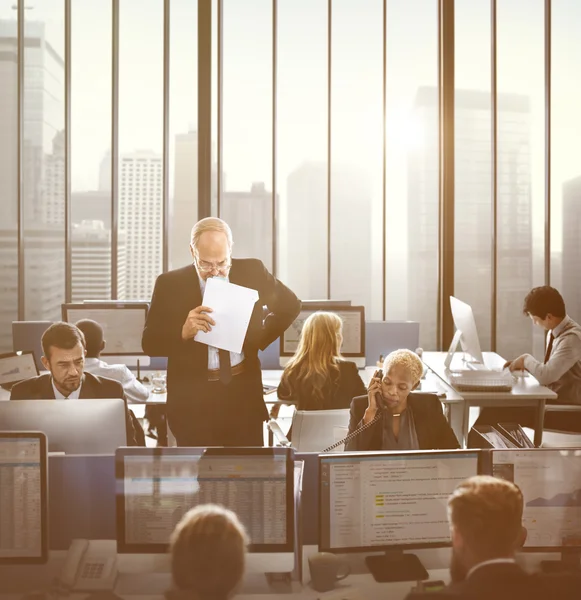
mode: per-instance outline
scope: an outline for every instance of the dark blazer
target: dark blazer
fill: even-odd
[[[358,372],[357,367],[353,361],[344,360],[338,363],[339,371],[339,375],[337,386],[333,388],[332,394],[325,398],[324,406],[315,406],[308,395],[304,396],[296,393],[290,396],[289,380],[282,380],[278,387],[278,396],[280,400],[288,399],[291,402],[296,403],[298,410],[344,409],[349,408],[353,399],[358,396],[366,394],[366,388]]]
[[[185,341],[181,338],[182,327],[190,311],[202,304],[202,294],[197,273],[194,264],[162,274],[157,278],[142,338],[142,348],[147,355],[168,357],[167,381],[168,393],[168,410],[178,402],[191,403],[193,386],[198,382],[207,382],[208,346],[192,339]],[[258,354],[259,349],[263,350],[290,326],[300,311],[301,303],[292,291],[270,274],[261,261],[256,259],[233,259],[229,277],[229,282],[257,290],[259,295],[253,311],[243,346],[245,358],[246,371],[251,371],[253,393],[243,399],[248,409],[264,420],[268,415],[263,400],[261,370]],[[263,306],[268,308],[268,315],[263,317]]]
[[[97,376],[85,371],[78,399],[96,399],[119,398],[123,399],[126,407],[126,417],[127,439],[128,445],[145,445],[143,432],[139,423],[127,406],[127,402],[122,385],[118,382],[108,378]],[[16,384],[12,387],[10,400],[50,400],[55,398],[50,374],[44,374],[23,381]],[[143,439],[141,444],[141,436]]]
[[[412,593],[407,596],[406,600],[427,600],[434,598],[441,600],[565,600],[579,599],[581,595],[581,577],[577,575],[556,575],[528,574],[515,564],[500,563],[482,566],[464,581],[452,584],[438,592]]]
[[[413,413],[416,431],[420,449],[424,450],[435,449],[458,449],[459,445],[454,433],[443,413],[441,403],[437,396],[433,394],[412,392],[409,396],[407,406]],[[346,450],[382,450],[382,422],[380,418],[376,423],[346,444]],[[368,396],[364,395],[353,399],[350,412],[349,434],[355,431],[360,425],[368,404]]]

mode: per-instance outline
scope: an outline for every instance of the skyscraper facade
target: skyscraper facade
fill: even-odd
[[[518,95],[498,94],[498,182],[497,195],[498,217],[498,282],[497,331],[502,332],[502,353],[509,357],[532,351],[532,332],[529,323],[522,319],[520,310],[524,297],[532,286],[532,218],[530,156],[530,110],[528,98]],[[467,90],[456,90],[455,97],[456,134],[455,139],[455,294],[471,305],[476,319],[482,349],[490,348],[491,214],[492,193],[491,174],[490,93]],[[426,136],[408,156],[408,318],[421,322],[420,345],[425,348],[435,348],[437,343],[434,303],[437,298],[438,272],[438,236],[439,142],[437,134],[438,110],[438,90],[434,88],[419,88],[414,107],[415,116]]]
[[[155,280],[162,270],[162,157],[150,151],[137,151],[126,155],[120,159],[119,222],[119,231],[124,232],[126,241],[126,292],[124,297],[118,294],[119,299],[150,300]],[[121,265],[117,269],[121,273]]]

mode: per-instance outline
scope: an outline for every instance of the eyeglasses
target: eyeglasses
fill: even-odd
[[[227,261],[224,261],[218,264],[214,264],[203,261],[197,260],[196,263],[198,269],[203,272],[210,272],[215,270],[219,272],[225,272],[231,268],[231,263]]]

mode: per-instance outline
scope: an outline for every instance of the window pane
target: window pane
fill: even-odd
[[[64,5],[61,0],[47,0],[36,5],[34,11],[25,11],[24,90],[24,129],[22,198],[24,215],[25,272],[25,319],[30,320],[60,320],[61,305],[65,297],[64,195]]]
[[[118,251],[119,299],[149,299],[157,276],[162,270],[162,194],[163,108],[163,0],[120,0],[119,113],[119,232],[126,242]]]
[[[386,169],[387,184],[386,199],[386,319],[408,319],[420,322],[420,345],[425,349],[436,349],[438,248],[438,63],[438,21],[436,0],[412,0],[404,3],[396,0],[387,0],[387,146]]]
[[[280,201],[278,208],[278,254],[277,275],[302,299],[327,299],[327,18],[327,0],[278,0],[277,127],[277,184]]]
[[[232,228],[234,239],[233,256],[259,258],[271,270],[273,241],[272,220],[272,0],[223,0],[223,180],[225,188],[220,199],[220,215]]]
[[[578,35],[581,27],[581,5],[575,0],[552,0],[552,64],[551,73],[552,85],[551,160],[551,284],[559,289],[564,297],[568,313],[576,322],[581,322],[581,164],[579,158],[579,141],[581,137],[581,86],[577,77],[571,75],[581,70],[581,40]]]
[[[71,5],[71,173],[72,186],[71,207],[72,232],[71,236],[72,258],[72,301],[77,302],[90,299],[101,300],[111,298],[111,157],[110,152],[111,130],[111,46],[112,16],[111,3],[96,3],[92,0],[75,0]],[[125,240],[121,237],[119,241],[120,249],[124,246]]]
[[[187,0],[173,0],[171,4],[170,63],[170,160],[169,164],[170,182],[169,268],[181,267],[191,262],[189,243],[191,229],[198,217],[198,144],[197,123],[198,99],[197,88],[198,68],[197,1]]]
[[[454,290],[455,296],[471,305],[475,316],[481,348],[490,351],[491,331],[491,275],[492,161],[491,138],[492,119],[491,108],[491,54],[490,0],[457,0],[455,7],[455,86],[455,250]]]
[[[544,158],[544,4],[543,0],[499,0],[497,5],[498,123],[498,290],[497,352],[508,359],[532,351],[539,359],[544,356],[542,331],[537,330],[533,336],[533,324],[522,315],[523,299],[532,287],[544,284],[544,189],[545,181]]]
[[[367,319],[381,319],[383,314],[382,222],[383,198],[382,187],[383,107],[383,2],[379,0],[367,0],[356,3],[346,0],[337,0],[333,4],[332,19],[331,130],[331,298],[351,300],[355,305],[365,305]]]
[[[13,0],[0,0],[0,81],[2,81],[2,91],[0,95],[0,353],[12,350],[11,322],[18,319],[18,286],[17,195],[17,145],[18,141],[17,114],[18,107],[17,70],[17,15],[13,7]]]

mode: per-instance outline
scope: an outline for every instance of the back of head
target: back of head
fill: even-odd
[[[74,325],[66,322],[56,322],[46,329],[42,336],[41,341],[43,353],[46,358],[50,360],[50,349],[53,347],[68,350],[75,348],[80,342],[84,349],[86,344],[84,335],[80,329]]]
[[[448,500],[448,507],[450,522],[454,531],[461,536],[462,542],[468,552],[479,561],[512,556],[522,541],[522,531],[523,497],[521,491],[515,484],[508,481],[488,476],[474,476],[459,484]]]
[[[337,362],[341,359],[340,349],[342,341],[342,320],[337,314],[329,312],[319,311],[310,315],[304,322],[297,350],[287,366],[283,375],[291,391],[291,395],[297,394],[311,396],[316,403],[322,403],[324,394],[323,389],[330,380],[335,379],[338,374]]]
[[[526,315],[531,315],[544,320],[550,314],[558,318],[566,317],[566,310],[564,301],[558,290],[550,286],[540,286],[532,289],[525,298],[523,306],[523,313]]]
[[[82,332],[85,338],[87,354],[87,358],[95,358],[99,356],[104,346],[104,333],[100,324],[93,320],[89,319],[84,319],[77,322],[76,325]]]
[[[248,543],[247,536],[243,527],[234,513],[222,507],[214,505],[200,505],[187,512],[176,527],[171,538],[171,555],[173,583],[180,596],[190,596],[200,600],[224,600],[232,595],[241,581],[244,573],[246,547]]]

